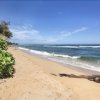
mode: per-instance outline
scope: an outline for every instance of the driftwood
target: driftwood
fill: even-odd
[[[58,76],[56,74],[52,73],[51,74],[51,75],[56,76]]]
[[[61,77],[65,77],[74,78],[84,78],[89,80],[92,81],[99,83],[100,83],[100,75],[80,75],[68,74],[63,73],[58,75]]]

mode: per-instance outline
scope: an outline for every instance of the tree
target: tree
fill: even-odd
[[[13,56],[13,55],[8,52],[7,53],[7,48],[8,44],[6,40],[4,39],[8,39],[12,37],[12,31],[11,33],[8,26],[9,24],[9,22],[2,21],[0,24],[0,78],[5,78],[13,76],[13,75],[15,71],[14,67],[12,66],[15,64],[15,60]]]
[[[6,41],[1,38],[0,39],[0,50],[7,50],[8,49],[7,42],[8,41]]]
[[[6,37],[7,38],[11,38],[12,36],[12,32],[10,31],[8,25],[9,27],[10,23],[5,21],[2,21],[0,24],[0,35]]]

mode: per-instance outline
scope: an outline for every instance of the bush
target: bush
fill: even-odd
[[[15,64],[15,60],[13,56],[11,56],[13,55],[4,50],[0,50],[0,78],[4,78],[8,77],[13,76],[14,70],[13,65]]]
[[[0,38],[0,49],[3,50],[7,50],[7,42],[4,40]]]

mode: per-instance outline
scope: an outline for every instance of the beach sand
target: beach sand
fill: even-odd
[[[86,80],[88,79],[73,78],[63,77],[59,77],[59,73],[73,74],[78,75],[82,75],[86,73],[84,73],[74,69],[70,69],[70,68],[61,64],[43,59],[36,56],[30,55],[18,49],[16,49],[12,47],[10,47],[8,51],[11,53],[12,53],[16,60],[16,64],[14,66],[16,70],[16,73],[15,73],[13,78],[4,79],[0,79],[0,100],[100,100],[100,83],[96,83],[92,81]],[[55,74],[58,76],[53,75],[51,74]]]

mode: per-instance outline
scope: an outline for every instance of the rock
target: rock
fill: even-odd
[[[95,77],[94,80],[95,82],[100,83],[100,77]]]

